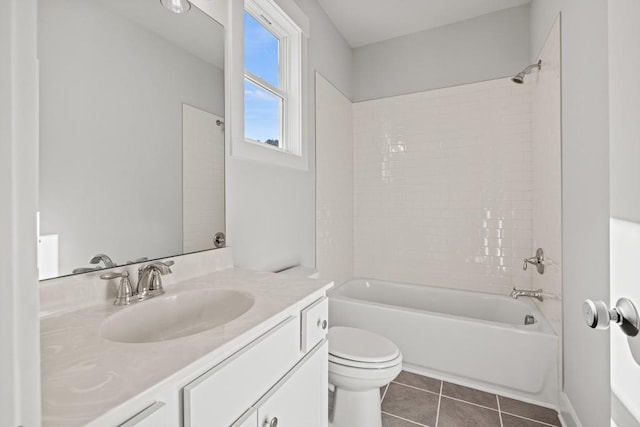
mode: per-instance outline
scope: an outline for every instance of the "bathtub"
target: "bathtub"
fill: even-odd
[[[534,302],[523,297],[518,300],[505,296],[419,285],[397,283],[368,279],[354,279],[339,286],[329,293],[329,317],[331,326],[351,326],[376,332],[394,341],[402,351],[406,370],[550,407],[558,407],[558,338]],[[525,325],[526,315],[534,316],[534,323]]]

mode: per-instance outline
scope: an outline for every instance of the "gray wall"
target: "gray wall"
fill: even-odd
[[[353,101],[361,101],[493,79],[512,75],[529,64],[529,4],[504,10],[426,31],[373,44],[354,49],[353,87]]]
[[[40,205],[42,234],[59,234],[60,274],[69,274],[73,268],[87,266],[90,258],[97,253],[107,253],[120,263],[145,256],[152,258],[182,253],[182,102],[224,117],[224,82],[221,70],[95,2],[76,0],[46,0],[39,3],[40,115]]]
[[[638,164],[640,157],[640,81],[637,74],[640,67],[640,55],[628,53],[633,52],[640,52],[640,28],[637,21],[640,14],[640,3],[628,0],[623,2],[616,0],[609,3],[609,49],[610,66],[609,71],[610,93],[610,136],[611,216],[617,218],[640,223],[640,193],[637,186],[640,181],[640,168]]]
[[[315,108],[314,75],[317,70],[345,94],[351,95],[351,49],[337,31],[316,0],[300,0],[296,2],[310,20],[311,36],[308,42],[308,64],[305,80],[307,91],[307,132],[305,136],[309,143],[309,169],[304,171],[275,166],[231,156],[227,158],[227,226],[230,244],[234,251],[234,261],[238,266],[260,270],[272,270],[295,264],[315,266]],[[233,1],[231,5],[232,9],[231,36],[241,44],[241,24],[242,2]],[[242,128],[234,121],[232,139],[244,138]],[[235,50],[231,66],[242,67],[242,56]],[[241,93],[242,88],[240,80],[232,83],[231,91]],[[242,111],[232,104],[232,113],[241,118]]]
[[[562,0],[534,0],[531,7],[532,59],[536,57],[558,13],[562,11],[562,105],[563,127],[562,140],[563,240],[564,386],[564,390],[584,427],[602,427],[610,424],[609,403],[609,331],[594,331],[586,327],[581,315],[581,303],[587,298],[609,301],[609,171],[608,48],[607,1]]]
[[[0,15],[0,200],[0,279],[2,294],[0,301],[0,398],[0,426],[40,426],[40,356],[39,317],[36,255],[37,163],[37,134],[38,124],[37,111],[36,8],[36,0],[1,0],[0,5],[3,11]]]

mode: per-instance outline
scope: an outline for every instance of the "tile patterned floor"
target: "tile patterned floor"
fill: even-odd
[[[538,427],[561,426],[557,414],[554,410],[526,403],[462,386],[403,371],[390,385],[381,389],[383,427]]]

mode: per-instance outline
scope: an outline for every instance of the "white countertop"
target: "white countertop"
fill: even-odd
[[[307,305],[332,286],[327,281],[288,277],[271,273],[258,273],[236,268],[231,268],[165,287],[168,295],[185,290],[202,289],[232,289],[250,292],[255,297],[255,303],[245,314],[226,324],[188,337],[155,343],[133,344],[110,342],[100,337],[99,328],[103,321],[111,314],[134,307],[119,307],[107,303],[41,318],[42,422],[43,426],[74,426],[87,424],[158,384],[178,375],[185,375],[185,368],[193,367],[204,361],[208,366],[229,356],[286,317],[293,307]]]

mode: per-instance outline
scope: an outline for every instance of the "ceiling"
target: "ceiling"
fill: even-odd
[[[500,10],[522,5],[530,2],[530,0],[319,0],[321,5],[351,47],[357,47],[457,22]]]

